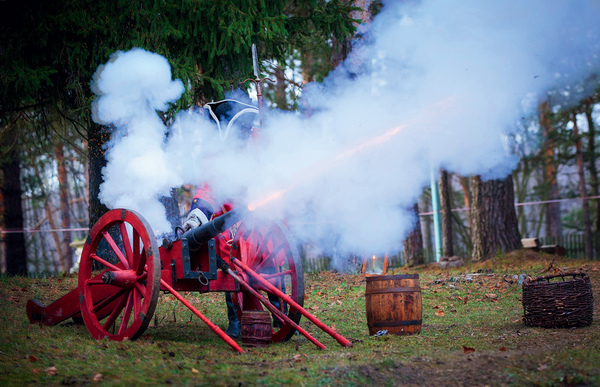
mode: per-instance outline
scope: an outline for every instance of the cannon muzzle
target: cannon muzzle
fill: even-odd
[[[223,232],[244,218],[244,211],[241,211],[238,207],[200,226],[187,231],[183,234],[182,239],[185,238],[188,242],[189,249],[193,251],[198,250],[200,246],[206,243],[211,239]]]

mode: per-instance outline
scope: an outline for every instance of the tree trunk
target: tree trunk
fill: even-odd
[[[52,264],[54,267],[54,271],[59,271],[62,267],[61,262],[63,255],[62,245],[61,242],[58,229],[54,220],[53,210],[50,205],[50,197],[47,193],[44,183],[44,175],[43,170],[40,170],[39,165],[35,161],[32,165],[36,175],[40,177],[38,182],[41,195],[44,201],[44,208],[49,227],[51,231],[50,232],[56,251],[56,258],[52,256]]]
[[[423,216],[422,229],[422,236],[424,243],[424,257],[428,259],[434,255],[432,242],[431,223],[431,219],[429,215]],[[432,199],[427,195],[423,194],[420,199],[419,206],[423,212],[429,212],[430,204]]]
[[[574,112],[572,116],[572,121],[574,125],[573,130],[573,135],[575,139],[576,156],[576,160],[579,179],[580,195],[582,199],[582,207],[584,222],[584,237],[585,253],[586,259],[592,259],[592,242],[591,225],[589,208],[586,190],[585,173],[584,169],[583,156],[581,149],[581,142],[577,122],[577,116]]]
[[[276,65],[275,72],[276,81],[275,88],[274,101],[276,105],[279,110],[288,110],[287,98],[286,91],[286,87],[287,85],[285,77],[284,70],[280,65]]]
[[[414,221],[414,227],[403,243],[403,249],[405,261],[409,266],[419,265],[424,263],[423,239],[422,237],[419,216],[418,204],[415,204],[412,210]]]
[[[532,160],[528,157],[522,157],[517,168],[513,173],[513,180],[515,188],[516,203],[524,203],[530,190],[529,182],[532,175],[536,170],[532,165]],[[532,235],[529,230],[525,206],[518,206],[516,210],[522,236]],[[535,232],[533,235],[537,235]]]
[[[588,125],[588,130],[587,134],[588,140],[588,167],[590,178],[591,195],[595,197],[599,196],[599,188],[598,175],[596,166],[595,137],[595,124],[592,116],[593,106],[591,99],[586,100],[586,106],[585,113]],[[600,199],[595,199],[595,222],[594,233],[600,233]]]
[[[166,216],[169,223],[174,233],[177,226],[181,226],[182,222],[179,207],[179,202],[178,198],[177,189],[172,188],[170,192],[170,196],[162,196],[160,199],[161,204],[165,207]]]
[[[62,143],[58,142],[55,147],[55,154],[57,162],[57,170],[59,187],[61,215],[62,241],[62,254],[60,257],[60,261],[62,269],[65,273],[69,272],[73,265],[73,250],[70,245],[71,239],[71,234],[68,230],[71,228],[70,213],[70,208],[68,196],[68,192],[69,188],[67,174],[66,165]]]
[[[463,193],[464,199],[464,204],[467,209],[467,213],[468,225],[470,231],[472,228],[471,205],[472,201],[472,196],[470,183],[468,177],[459,176],[459,179]]]
[[[302,52],[302,60],[301,64],[302,68],[302,79],[303,86],[314,81],[313,68],[314,64],[314,60],[312,52]]]
[[[27,264],[25,239],[23,231],[24,227],[24,220],[22,206],[22,194],[20,176],[20,168],[18,152],[13,150],[6,158],[2,165],[3,183],[1,187],[2,191],[4,214],[4,223],[5,231],[17,231],[5,234],[3,235],[4,248],[4,258],[6,265],[6,273],[10,275],[21,275],[26,276],[28,273]]]
[[[363,28],[371,23],[372,16],[371,11],[371,6],[372,0],[348,0],[344,3],[351,3],[355,7],[362,8],[359,10],[353,11],[349,14],[351,18],[360,20],[360,24],[356,25],[357,29],[354,39],[361,39],[364,33]],[[332,37],[332,52],[331,63],[334,69],[345,60],[352,50],[351,39],[345,39],[341,41],[338,40],[334,37]],[[356,64],[351,67],[357,70],[360,66]]]
[[[441,169],[438,183],[440,194],[440,202],[442,221],[442,232],[443,254],[444,255],[449,257],[454,256],[453,243],[453,235],[451,206],[451,201],[449,181],[449,175],[447,171]]]
[[[543,102],[539,105],[540,115],[540,123],[545,141],[543,145],[544,165],[544,174],[547,190],[547,195],[546,199],[550,201],[559,199],[559,192],[557,178],[557,172],[555,154],[555,148],[553,136],[554,129],[551,120],[551,110],[548,102]],[[560,202],[546,203],[546,235],[559,238],[562,234],[561,209]]]
[[[507,179],[482,181],[480,177],[476,176],[472,178],[473,200],[472,212],[473,220],[473,260],[484,260],[494,256],[498,251],[507,252],[521,248],[521,237],[519,233],[517,219],[514,204],[514,191],[512,175],[508,175]]]
[[[333,68],[335,68],[341,64],[345,60],[348,55],[350,51],[350,43],[348,39],[339,40],[332,36],[332,46],[331,63]]]
[[[92,123],[88,130],[88,153],[89,165],[88,169],[89,183],[89,225],[90,230],[101,216],[108,211],[107,207],[101,203],[98,197],[100,190],[100,186],[103,182],[102,169],[107,164],[103,148],[105,143],[109,141],[112,132],[112,128],[102,126]]]

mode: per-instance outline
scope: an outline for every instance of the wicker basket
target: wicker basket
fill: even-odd
[[[584,273],[569,273],[565,274],[550,275],[527,280],[523,283],[523,297],[524,319],[525,325],[549,328],[564,328],[591,325],[593,317],[593,296],[589,276]],[[560,277],[562,281],[551,281]]]

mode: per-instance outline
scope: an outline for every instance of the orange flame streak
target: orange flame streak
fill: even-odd
[[[381,135],[377,136],[358,145],[352,147],[324,160],[320,160],[301,171],[295,179],[295,183],[283,189],[271,193],[249,204],[247,208],[252,211],[282,197],[296,186],[300,184],[313,179],[321,175],[347,159],[361,152],[388,142],[392,138],[411,125],[418,123],[422,123],[433,118],[429,110],[428,111],[427,119],[422,118],[424,113],[420,113],[413,118],[409,120],[404,124],[389,130]],[[450,98],[433,105],[430,110],[435,110],[438,114],[447,109],[455,98]]]
[[[295,179],[296,183],[285,188],[271,193],[249,204],[247,208],[252,211],[284,196],[289,191],[299,184],[315,178],[329,170],[343,161],[360,152],[389,141],[392,137],[400,132],[407,125],[403,125],[395,128],[381,135],[352,148],[346,150],[336,155],[325,160],[321,160],[306,169]]]
[[[262,206],[267,203],[275,200],[281,197],[288,191],[295,186],[291,184],[288,188],[277,191],[270,194],[262,199],[260,199],[252,203],[247,206],[248,210],[253,211],[257,208]]]

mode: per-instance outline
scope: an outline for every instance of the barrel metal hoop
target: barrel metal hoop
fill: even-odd
[[[366,289],[365,294],[366,295],[376,294],[387,293],[411,292],[420,292],[422,288],[418,287],[393,287],[391,288],[370,289]]]
[[[372,324],[372,327],[392,327],[401,326],[416,325],[420,325],[422,324],[422,320],[407,320],[405,321],[395,321],[379,322]]]
[[[419,279],[419,274],[405,274],[403,275],[385,275],[367,276],[366,279],[367,282],[373,282],[384,281],[393,280],[414,279]]]

